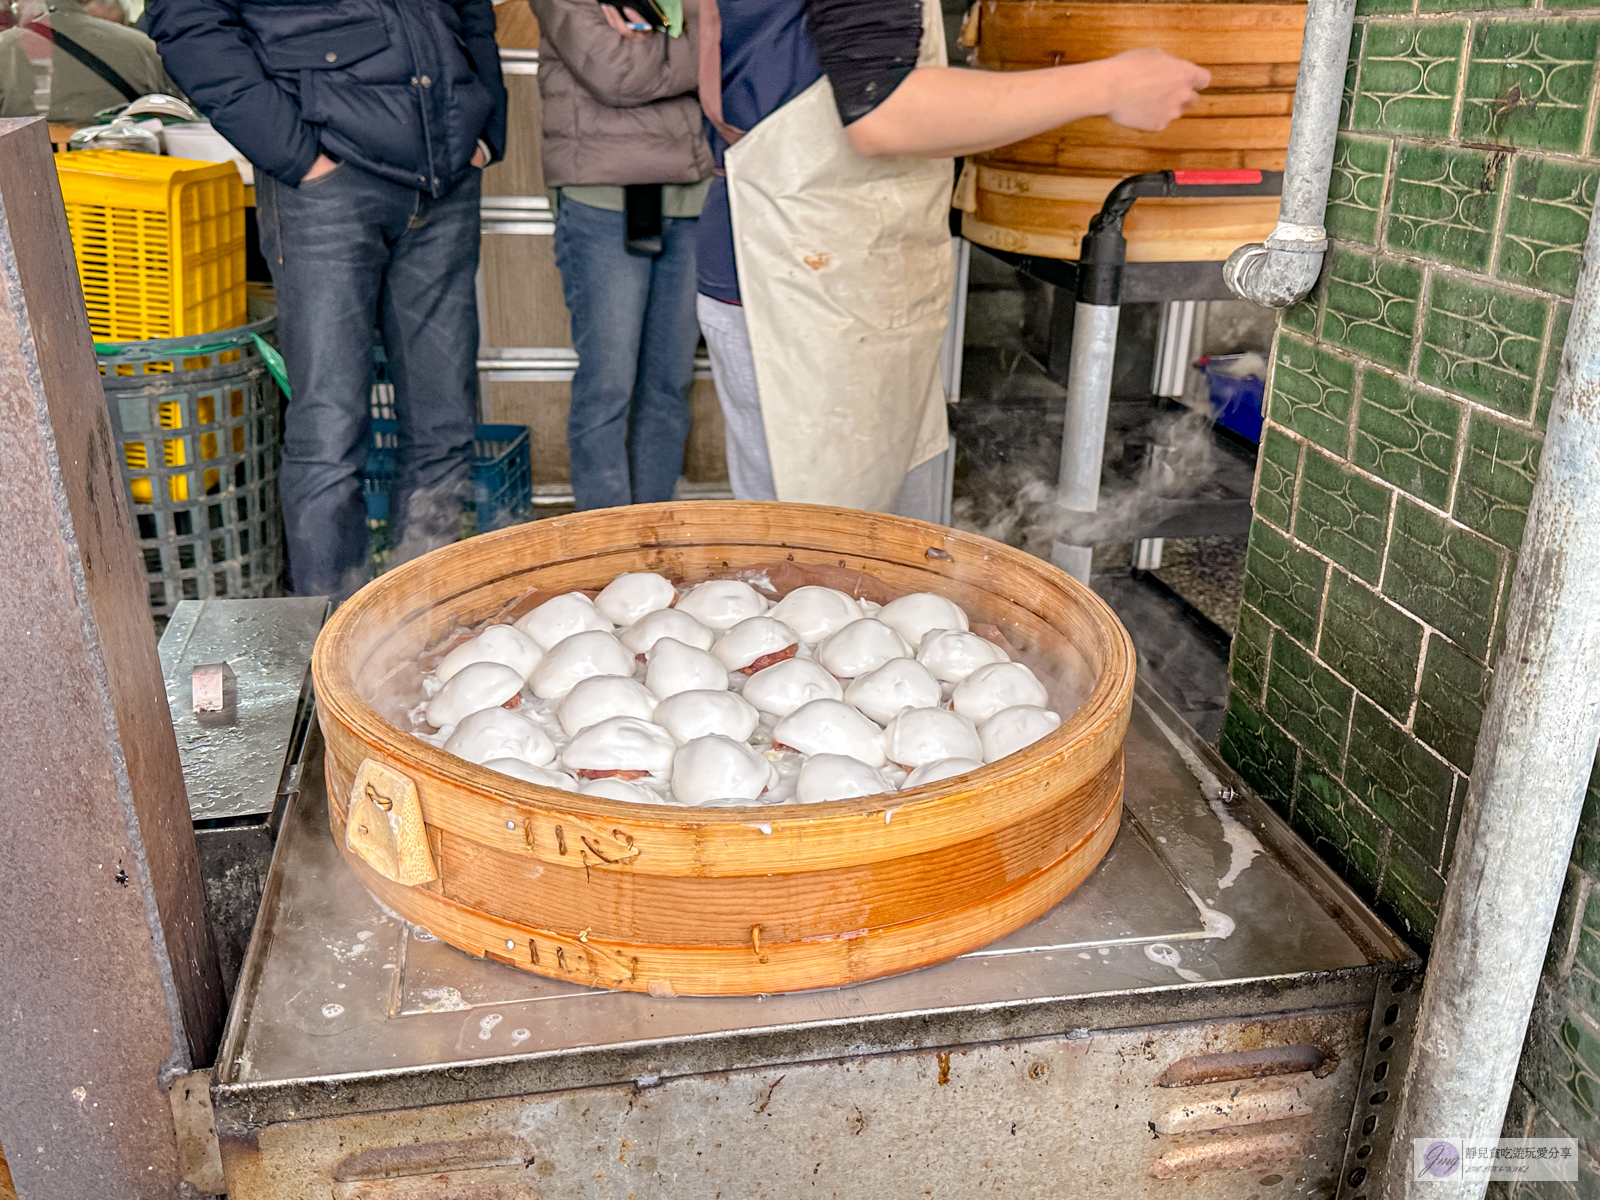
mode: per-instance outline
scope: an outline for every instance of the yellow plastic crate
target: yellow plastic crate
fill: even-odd
[[[245,281],[244,188],[234,163],[210,163],[116,150],[89,150],[56,155],[55,159],[92,332],[101,341],[134,341],[191,336],[240,326],[246,322]]]

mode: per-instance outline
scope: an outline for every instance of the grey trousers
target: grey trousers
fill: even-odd
[[[718,301],[702,294],[697,297],[697,314],[706,343],[724,423],[729,479],[736,500],[773,500],[777,499],[760,405],[753,358],[742,306]],[[947,522],[946,497],[949,474],[949,451],[913,468],[904,477],[889,513],[936,523]]]

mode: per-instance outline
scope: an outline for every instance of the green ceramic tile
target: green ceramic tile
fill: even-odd
[[[1342,346],[1366,358],[1402,370],[1408,367],[1422,288],[1422,270],[1411,264],[1335,248],[1330,260],[1324,285],[1325,303],[1322,336],[1326,343]]]
[[[1296,483],[1303,444],[1269,423],[1265,428],[1258,457],[1257,482],[1254,510],[1256,516],[1287,532],[1291,526]]]
[[[1274,634],[1264,702],[1265,714],[1288,734],[1325,770],[1337,772],[1348,729],[1352,690],[1281,631]]]
[[[1281,311],[1280,324],[1283,329],[1311,338],[1315,338],[1320,314],[1320,294],[1314,290],[1307,298]]]
[[[1449,136],[1466,32],[1465,23],[1372,22],[1368,24],[1350,125],[1357,131],[1440,138]]]
[[[1494,544],[1435,515],[1401,497],[1396,506],[1382,593],[1480,658],[1486,655],[1492,629],[1500,578],[1501,556]]]
[[[1376,583],[1380,574],[1392,491],[1353,471],[1321,452],[1310,450],[1306,455],[1293,532],[1296,539],[1369,582]]]
[[[1242,599],[1273,623],[1308,645],[1315,639],[1327,566],[1322,560],[1261,521],[1257,521],[1251,526]]]
[[[1572,862],[1594,876],[1600,876],[1600,757],[1590,776],[1577,836],[1572,855]]]
[[[1482,664],[1445,638],[1435,635],[1430,637],[1422,673],[1413,727],[1418,737],[1463,772],[1471,772],[1480,727],[1489,698],[1492,676]]]
[[[1222,756],[1257,793],[1285,814],[1289,812],[1292,800],[1298,748],[1292,740],[1268,720],[1260,710],[1235,691],[1229,698],[1219,745]]]
[[[1575,285],[1600,173],[1595,167],[1537,158],[1522,158],[1516,166],[1507,203],[1505,227],[1495,273],[1501,278],[1533,288],[1571,295]]]
[[[1345,449],[1354,375],[1354,366],[1340,358],[1291,336],[1280,334],[1277,359],[1274,366],[1269,415],[1272,421],[1339,454]]]
[[[1418,375],[1422,381],[1474,400],[1513,417],[1527,419],[1533,407],[1535,377],[1541,354],[1549,302],[1503,291],[1451,276],[1435,275],[1429,299],[1429,311],[1423,333]]]
[[[1593,1030],[1592,1019],[1564,997],[1542,994],[1535,1007],[1529,1027],[1519,1076],[1541,1105],[1572,1134],[1592,1142],[1600,1139],[1600,1039]]]
[[[1459,135],[1463,141],[1496,143],[1571,153],[1580,153],[1600,39],[1600,21],[1568,18],[1541,21],[1517,20],[1483,22],[1476,27],[1470,48]]]
[[[1543,443],[1539,435],[1476,412],[1471,418],[1453,514],[1463,524],[1514,550],[1521,543]]]
[[[1390,838],[1385,826],[1345,789],[1325,773],[1309,768],[1302,773],[1296,789],[1291,824],[1320,857],[1333,864],[1343,877],[1367,899],[1373,898],[1384,851]]]
[[[1371,369],[1364,372],[1352,461],[1356,465],[1388,481],[1413,496],[1441,509],[1447,506],[1464,406],[1452,397],[1410,386],[1383,372]]]
[[[1378,894],[1377,907],[1379,912],[1411,939],[1425,943],[1431,942],[1444,890],[1444,881],[1440,872],[1433,868],[1425,858],[1400,838],[1391,839]]]
[[[1534,421],[1541,429],[1547,425],[1570,321],[1571,305],[1559,304],[1553,316],[1542,370]]]
[[[1343,572],[1335,571],[1330,582],[1318,652],[1320,660],[1355,686],[1363,694],[1403,722],[1411,708],[1423,638],[1423,627],[1396,607]]]
[[[1351,737],[1344,779],[1346,786],[1429,866],[1437,863],[1445,835],[1456,778],[1449,766],[1376,708],[1358,696],[1352,716]]]
[[[1358,21],[1353,25],[1341,98],[1339,116],[1339,129],[1348,130],[1351,126],[1351,119],[1354,105],[1361,50],[1364,36],[1364,24]]]
[[[1504,153],[1457,150],[1428,145],[1404,145],[1398,152],[1385,244],[1390,249],[1480,271],[1488,268],[1509,159]]]
[[[1231,646],[1230,663],[1230,676],[1234,687],[1252,703],[1260,704],[1264,687],[1272,627],[1257,611],[1246,605],[1241,605]]]
[[[1576,914],[1576,949],[1569,978],[1566,982],[1566,994],[1592,1016],[1600,1015],[1600,891],[1591,891],[1581,912]]]
[[[1419,9],[1424,13],[1467,11],[1477,11],[1501,9],[1523,9],[1533,7],[1533,0],[1420,0]]]
[[[1413,12],[1414,0],[1356,0],[1356,11],[1357,17],[1393,15],[1408,15]]]
[[[1375,245],[1378,221],[1383,206],[1392,144],[1387,140],[1340,135],[1336,143],[1325,224],[1330,236],[1336,239],[1359,242],[1369,246]]]

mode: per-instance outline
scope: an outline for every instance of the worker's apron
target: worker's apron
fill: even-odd
[[[954,168],[950,159],[870,158],[855,152],[841,123],[826,76],[756,125],[725,153],[725,164],[739,284],[778,499],[887,510],[908,470],[945,451],[948,439],[940,361],[953,277],[948,217]],[[947,65],[942,20],[938,4],[925,0],[919,67]]]

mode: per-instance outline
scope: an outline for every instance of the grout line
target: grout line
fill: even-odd
[[[1432,631],[1425,628],[1419,651],[1418,664],[1412,690],[1412,699],[1402,727],[1421,742],[1415,731],[1415,720],[1420,703],[1420,689],[1424,673],[1424,668],[1433,637],[1437,636]]]
[[[1447,499],[1448,507],[1446,517],[1453,513],[1458,495],[1460,480],[1467,454],[1471,419],[1472,414],[1468,405],[1463,404],[1458,424],[1456,453],[1451,471],[1449,493]]]

